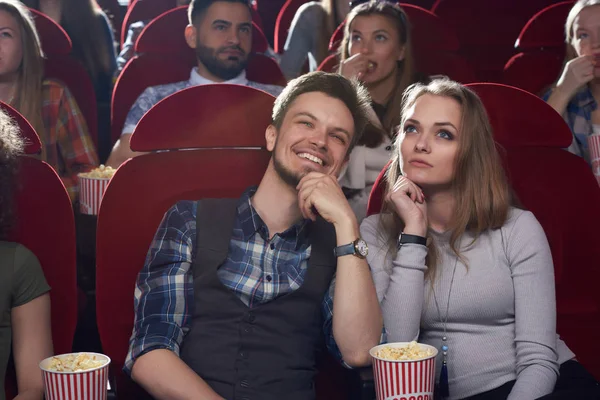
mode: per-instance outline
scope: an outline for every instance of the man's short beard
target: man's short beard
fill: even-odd
[[[283,181],[291,187],[296,188],[300,181],[304,176],[310,172],[308,168],[305,172],[295,173],[291,171],[279,160],[278,155],[277,148],[278,150],[278,144],[276,140],[272,156],[274,170],[281,179]]]
[[[205,67],[211,74],[226,81],[233,79],[239,75],[247,67],[247,54],[237,46],[232,46],[223,48],[215,49],[198,44],[196,48],[196,57]],[[246,57],[246,58],[240,58],[236,64],[229,64],[222,61],[217,58],[217,53],[229,48],[233,48],[242,51],[243,55],[240,57]]]

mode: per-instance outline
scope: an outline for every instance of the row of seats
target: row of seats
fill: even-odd
[[[146,87],[188,79],[190,69],[196,64],[194,52],[186,45],[182,32],[187,24],[186,7],[168,9],[147,25],[136,43],[136,56],[128,63],[115,85],[111,106],[111,143],[119,138],[127,114],[136,99]],[[496,81],[519,87],[537,94],[554,81],[560,72],[564,55],[562,27],[572,3],[568,1],[552,5],[534,15],[521,31],[516,42],[516,53],[504,67],[502,77]],[[430,75],[442,74],[464,83],[484,81],[463,54],[464,42],[449,23],[439,16],[418,6],[402,4],[412,23],[416,65],[421,72]],[[44,51],[48,56],[45,63],[47,77],[63,81],[74,95],[88,124],[91,136],[96,146],[98,142],[97,121],[97,108],[92,83],[83,66],[70,56],[71,42],[65,31],[53,21],[40,13],[33,11]],[[285,79],[276,62],[263,54],[268,49],[268,42],[258,23],[254,20],[253,54],[248,67],[248,79],[263,83],[285,85]],[[343,27],[339,27],[331,38],[330,52],[336,52],[343,35]],[[336,56],[332,55],[323,62],[319,69],[332,72],[338,63]],[[160,3],[164,7],[171,7],[169,1],[145,0],[134,3],[138,5]],[[141,16],[151,18],[153,12]]]
[[[269,160],[264,141],[264,129],[270,121],[274,98],[266,93],[249,87],[233,85],[205,85],[189,88],[168,97],[154,107],[141,119],[131,138],[132,150],[151,153],[129,160],[116,172],[105,193],[98,216],[96,274],[97,320],[103,350],[111,359],[119,395],[123,398],[140,398],[139,389],[121,373],[133,324],[133,288],[137,274],[143,265],[149,245],[164,212],[178,200],[211,197],[238,197],[248,185],[258,183]],[[581,361],[591,372],[600,378],[600,345],[590,333],[600,329],[600,300],[595,294],[600,276],[600,249],[595,242],[595,228],[600,225],[600,189],[584,160],[563,150],[571,142],[571,133],[562,119],[542,100],[522,90],[499,84],[472,84],[472,88],[480,95],[487,109],[509,177],[521,202],[536,215],[548,236],[555,265],[559,332]],[[52,289],[53,331],[56,352],[69,352],[77,319],[75,259],[75,234],[71,205],[60,180],[48,165],[36,159],[24,158],[20,180],[23,184],[17,196],[19,225],[11,238],[27,246],[39,257]],[[39,141],[30,125],[22,119],[20,126],[29,140],[28,153],[39,152]],[[381,179],[370,197],[369,212],[374,213],[381,208]],[[327,394],[326,385],[341,385],[320,377],[320,388]],[[210,98],[211,102],[199,107],[192,99]],[[569,191],[564,191],[564,182],[569,182]],[[525,108],[533,114],[520,113]],[[160,134],[168,130],[170,135]]]

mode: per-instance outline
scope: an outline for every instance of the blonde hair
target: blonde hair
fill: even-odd
[[[576,17],[586,8],[593,6],[600,5],[600,0],[579,0],[574,4],[569,13],[565,25],[565,36],[566,50],[565,63],[577,57],[577,53],[572,45],[572,43],[574,36],[573,27]]]
[[[39,135],[43,143],[47,143],[46,138],[46,134],[42,116],[42,84],[44,72],[43,65],[43,54],[40,42],[31,13],[22,3],[16,0],[0,0],[0,9],[11,15],[19,25],[23,58],[19,67],[17,81],[15,89],[15,95],[10,104],[17,109],[30,123]],[[45,154],[44,150],[42,145],[42,154]]]
[[[392,90],[392,96],[388,103],[386,112],[381,122],[385,132],[391,137],[395,135],[395,130],[400,121],[400,112],[402,104],[402,98],[404,90],[411,84],[415,82],[415,73],[411,42],[410,25],[407,16],[400,6],[391,2],[371,0],[370,2],[361,4],[352,9],[348,15],[344,30],[344,36],[340,48],[340,60],[343,61],[350,57],[349,51],[349,47],[351,36],[351,29],[354,19],[359,16],[380,15],[389,18],[396,25],[400,42],[404,49],[404,57],[402,61],[398,61],[397,73],[395,86]],[[365,144],[369,147],[374,147],[380,144],[383,140],[383,134],[380,130],[372,129],[366,131],[361,144]]]
[[[321,26],[321,33],[319,37],[319,41],[317,44],[317,54],[315,55],[318,63],[322,62],[327,56],[329,52],[329,42],[337,26],[336,18],[337,16],[336,0],[321,0],[320,4],[324,11],[324,17]]]
[[[446,79],[436,79],[427,84],[416,83],[406,90],[402,110],[400,130],[395,143],[395,150],[385,177],[387,183],[384,197],[401,176],[403,163],[400,147],[405,135],[403,127],[408,115],[408,111],[420,97],[426,94],[451,98],[460,104],[462,112],[461,117],[458,151],[454,163],[454,175],[452,185],[452,190],[456,205],[450,225],[451,234],[450,241],[450,248],[463,262],[457,243],[466,230],[472,233],[476,239],[483,231],[501,228],[505,223],[512,200],[511,193],[493,137],[492,129],[485,109],[479,97],[472,91],[459,83]],[[392,218],[381,218],[382,227],[381,231],[389,242],[389,251],[395,251],[397,238],[404,227],[400,218],[394,213]],[[428,244],[429,250],[426,261],[428,268],[427,276],[433,284],[435,277],[438,256],[433,239],[428,233]],[[385,203],[382,208],[382,213],[391,212],[390,207]]]

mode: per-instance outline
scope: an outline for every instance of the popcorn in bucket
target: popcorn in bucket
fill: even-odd
[[[87,173],[82,173],[78,174],[79,180],[79,190],[80,211],[82,214],[93,215],[97,215],[99,210],[102,197],[110,180],[116,171],[114,168],[101,165],[101,166]]]
[[[372,358],[376,393],[377,400],[433,400],[433,396],[435,381],[435,361],[438,351],[434,347],[424,344],[413,342],[406,342],[390,343],[377,346],[369,350]]]
[[[83,353],[71,353],[50,357],[42,361],[39,365],[43,372],[43,376],[45,391],[45,399],[50,400],[106,400],[110,358],[102,354],[85,352]]]

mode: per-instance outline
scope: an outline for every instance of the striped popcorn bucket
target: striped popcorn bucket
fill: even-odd
[[[433,351],[433,355],[427,358],[416,360],[397,361],[387,360],[377,357],[377,352],[384,347],[405,347],[410,343],[405,342],[382,344],[369,350],[372,358],[376,395],[377,400],[433,400],[433,396],[435,381],[435,361],[438,351],[434,347],[420,343],[419,346],[429,348]]]
[[[85,352],[85,354],[96,357],[96,359],[105,361],[102,366],[86,370],[74,372],[60,372],[49,369],[53,356],[42,361],[39,365],[42,370],[45,390],[45,400],[107,400],[108,379],[110,358],[102,354]],[[55,356],[61,358],[70,354]],[[76,355],[80,353],[73,353],[70,355]]]
[[[97,215],[99,210],[102,197],[111,178],[90,178],[79,175],[79,190],[80,211],[82,214],[93,215]]]
[[[599,185],[600,185],[600,134],[593,134],[588,137],[588,142],[590,157],[592,168],[593,173]]]

